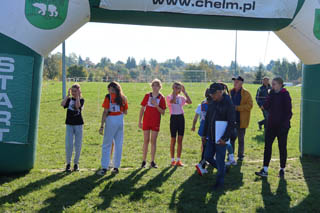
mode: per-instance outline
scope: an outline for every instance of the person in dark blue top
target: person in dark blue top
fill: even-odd
[[[258,88],[256,95],[256,101],[259,107],[262,111],[264,118],[264,119],[258,122],[259,128],[261,131],[263,125],[266,130],[266,127],[268,114],[266,110],[262,108],[262,107],[266,101],[268,95],[271,88],[268,77],[264,77],[262,86]]]
[[[213,83],[210,87],[210,96],[213,98],[209,105],[205,120],[204,130],[202,140],[207,141],[206,144],[204,156],[206,161],[210,163],[213,166],[218,169],[218,172],[216,182],[214,186],[214,190],[218,190],[223,188],[224,183],[225,167],[226,144],[229,140],[235,127],[235,108],[231,100],[228,95],[224,93],[223,88],[220,83]],[[221,138],[216,140],[216,122],[226,122],[226,127],[223,134]],[[214,160],[214,155],[217,157]]]

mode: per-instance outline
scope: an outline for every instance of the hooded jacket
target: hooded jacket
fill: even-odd
[[[291,98],[289,92],[284,88],[283,88],[277,93],[273,90],[270,92],[264,105],[263,104],[264,109],[268,111],[268,123],[267,128],[290,128],[290,122],[292,115],[292,107]]]

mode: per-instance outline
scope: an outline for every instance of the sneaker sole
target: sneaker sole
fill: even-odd
[[[268,177],[268,175],[263,175],[258,173],[254,173],[258,176],[263,177]]]
[[[195,166],[197,170],[197,172],[200,176],[204,176],[203,175],[199,167],[198,166],[198,165]]]

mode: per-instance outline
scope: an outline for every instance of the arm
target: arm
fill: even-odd
[[[157,102],[156,100],[152,100],[151,102],[156,108],[160,113],[162,115],[166,114],[165,113],[165,109],[161,108]]]
[[[61,105],[63,107],[65,107],[67,102],[69,98],[69,96],[67,96],[62,100]]]
[[[105,121],[108,115],[108,109],[104,108],[104,110],[102,114],[101,125],[99,132],[102,136],[103,133],[103,130]]]
[[[252,107],[253,107],[253,103],[252,98],[249,92],[248,93],[248,97],[245,104],[243,105],[236,106],[236,111],[241,111],[239,112],[244,111],[251,111]]]
[[[191,99],[188,95],[186,91],[184,86],[182,86],[182,91],[186,98],[186,103],[188,104],[192,104],[192,100]]]
[[[227,114],[227,118],[228,124],[224,134],[221,138],[221,140],[223,140],[225,142],[229,140],[231,136],[232,132],[234,129],[235,119],[236,121],[235,116],[235,110],[233,105],[231,103],[228,107]]]
[[[209,120],[211,116],[211,111],[209,106],[205,119],[204,128],[203,134],[203,138],[201,139],[205,140],[208,135]]]
[[[266,100],[266,101],[262,107],[262,109],[267,110],[267,112],[270,108],[271,104],[271,97],[269,94]]]
[[[200,116],[196,113],[193,120],[192,131],[195,131],[197,121],[199,117]]]
[[[288,92],[285,97],[285,117],[284,121],[286,122],[290,122],[292,115],[292,101],[290,96]]]
[[[63,107],[65,107],[66,103],[70,97],[71,89],[70,87],[68,90],[68,93],[66,97],[62,100],[61,105]]]
[[[139,123],[138,124],[139,128],[143,129],[142,128],[142,119],[144,114],[145,108],[143,105],[140,110],[139,119]]]
[[[261,96],[260,92],[260,88],[258,88],[256,95],[256,101],[259,107],[261,108],[262,104],[263,106],[261,99],[260,95]]]
[[[77,94],[75,105],[75,109],[77,110],[81,108],[80,98],[81,96],[81,91],[82,90],[78,89]]]

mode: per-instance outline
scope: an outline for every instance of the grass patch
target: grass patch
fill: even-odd
[[[104,177],[96,176],[95,172],[100,166],[102,137],[98,133],[102,110],[101,105],[106,92],[107,83],[81,83],[83,95],[85,99],[84,120],[85,120],[83,146],[80,162],[80,173],[63,174],[65,155],[65,128],[64,121],[66,112],[59,106],[61,99],[61,82],[43,82],[38,136],[37,157],[35,168],[28,173],[17,176],[0,176],[0,212],[180,212],[318,212],[320,207],[318,200],[320,196],[320,166],[317,159],[309,157],[300,159],[299,146],[300,100],[300,88],[292,87],[288,88],[293,100],[293,117],[288,142],[288,166],[285,180],[279,180],[277,176],[279,165],[279,154],[276,141],[273,147],[273,160],[270,165],[269,178],[264,180],[255,177],[254,172],[259,170],[262,165],[264,143],[263,138],[263,132],[258,130],[257,122],[263,117],[256,103],[253,108],[250,125],[246,132],[245,143],[245,152],[246,156],[244,162],[232,168],[226,178],[224,192],[213,193],[211,189],[215,181],[216,171],[211,169],[208,175],[200,177],[196,174],[194,166],[200,158],[200,139],[191,129],[194,111],[203,98],[204,91],[208,84],[186,84],[187,90],[194,103],[185,107],[186,127],[182,159],[186,166],[182,168],[169,168],[170,159],[169,148],[170,143],[169,124],[169,111],[162,119],[158,141],[156,159],[159,169],[139,169],[142,157],[143,133],[138,128],[138,116],[140,108],[140,103],[145,93],[150,91],[149,85],[143,83],[129,84],[122,84],[123,89],[129,101],[129,113],[125,118],[125,134],[122,163],[119,174],[115,176],[109,173]],[[245,85],[254,97],[258,85]],[[170,84],[164,84],[163,94],[168,95],[170,91]]]

